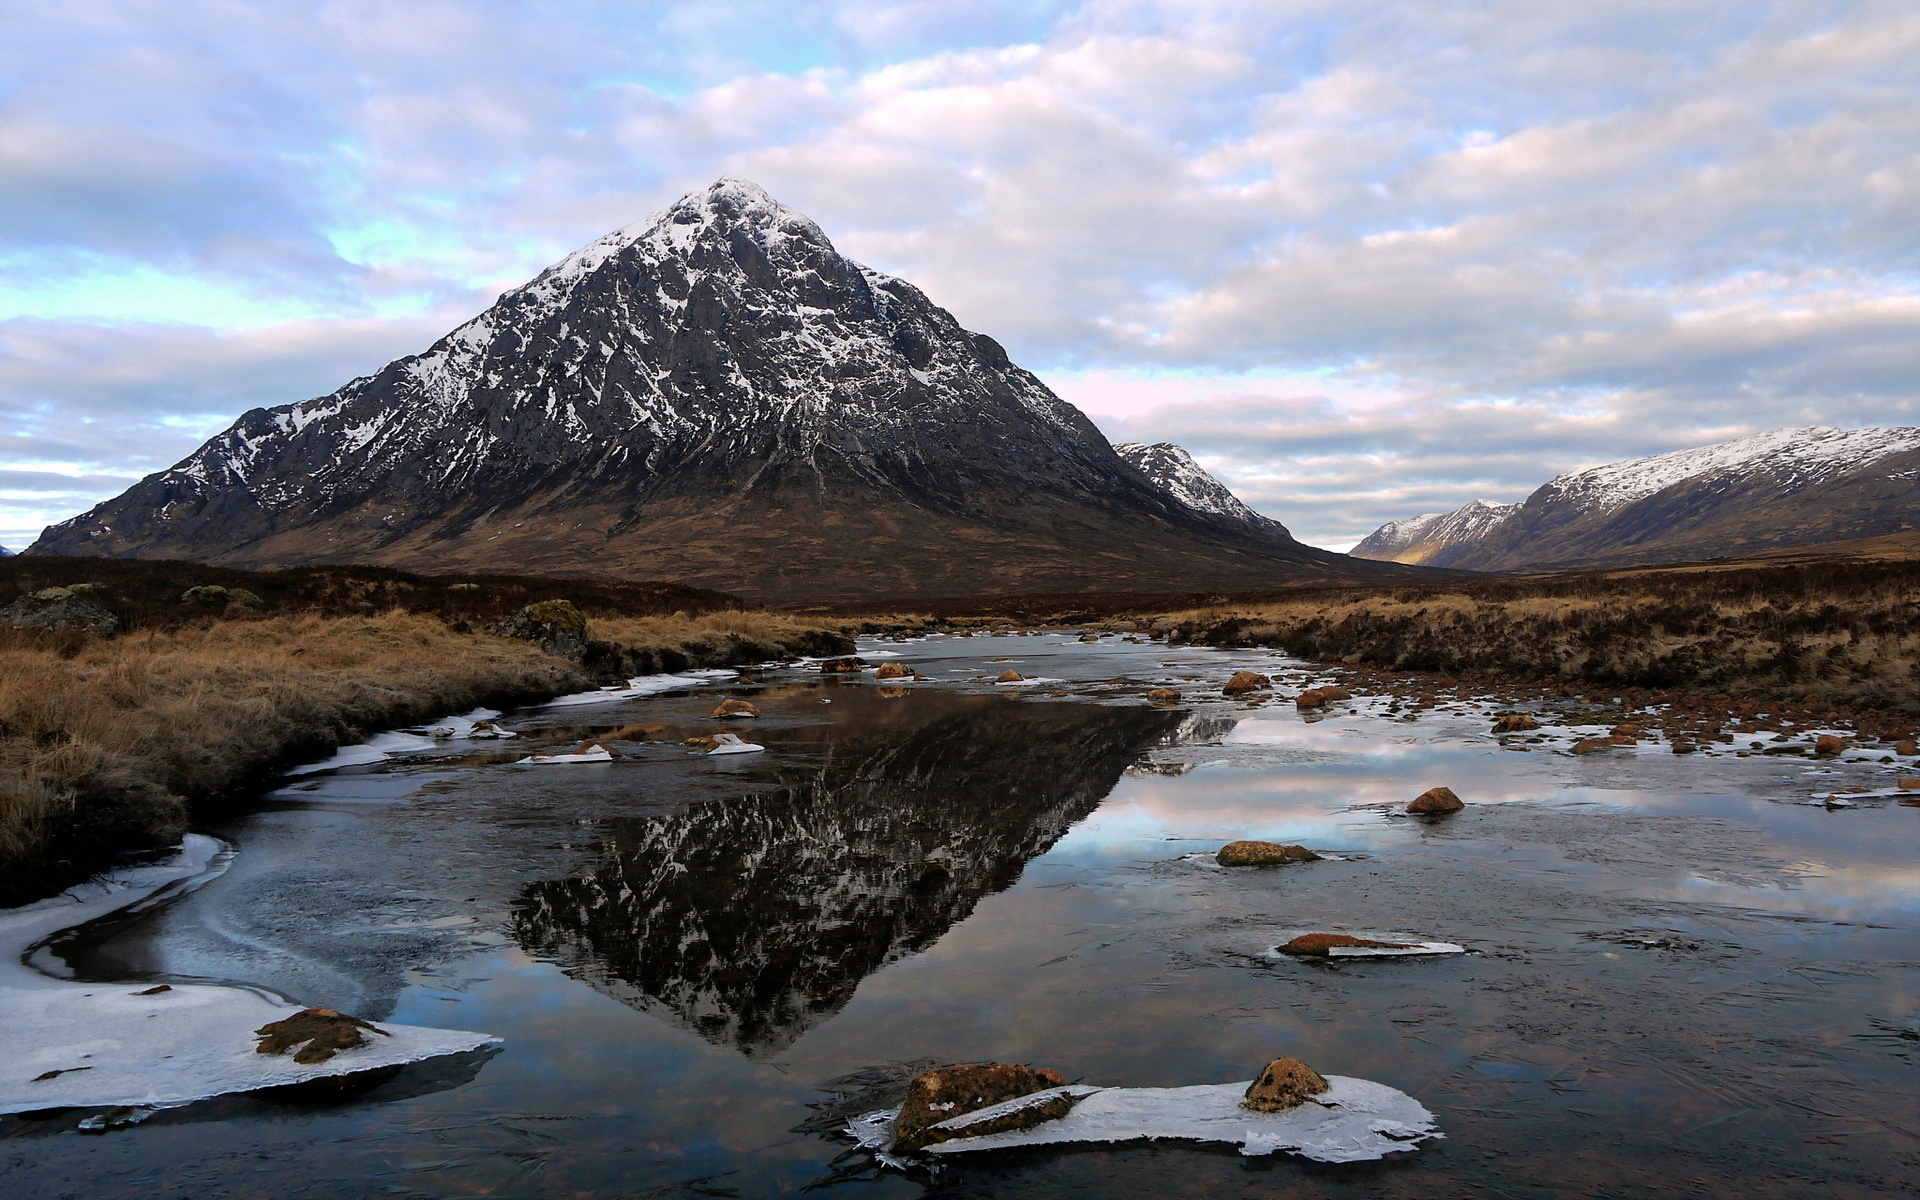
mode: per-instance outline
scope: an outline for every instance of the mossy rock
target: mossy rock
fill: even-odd
[[[186,590],[180,597],[180,603],[210,609],[226,607],[231,601],[233,595],[228,588],[218,585],[200,585]]]
[[[537,642],[545,653],[581,662],[587,650],[586,618],[571,602],[564,600],[550,600],[530,604],[495,628],[494,633],[499,636]]]

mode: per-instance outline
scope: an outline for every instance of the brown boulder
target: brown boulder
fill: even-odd
[[[1319,689],[1310,689],[1301,693],[1295,700],[1296,706],[1301,709],[1312,709],[1325,706],[1328,699],[1324,692]]]
[[[1417,814],[1431,814],[1455,812],[1464,808],[1464,804],[1449,787],[1439,786],[1430,789],[1416,798],[1408,805],[1407,812]]]
[[[1818,735],[1815,744],[1815,754],[1820,755],[1837,755],[1847,749],[1849,744],[1846,740],[1831,734]]]
[[[1911,757],[1920,756],[1920,744],[1912,740],[1903,740],[1898,742],[1894,748],[1896,754],[1905,757]]]
[[[1624,723],[1615,726],[1610,731],[1610,735],[1615,738],[1625,738],[1636,741],[1642,732],[1642,727],[1638,725],[1629,723]]]
[[[1022,1096],[1065,1085],[1066,1080],[1056,1071],[1002,1063],[988,1063],[948,1067],[926,1072],[912,1080],[894,1126],[896,1148],[908,1151],[961,1136],[978,1136],[990,1131],[985,1128],[950,1131],[931,1128],[939,1123]],[[1028,1118],[1028,1124],[1050,1118],[1036,1115]],[[1072,1100],[1064,1097],[1066,1104],[1057,1115],[1064,1115]],[[1011,1124],[1005,1128],[1025,1127]]]
[[[709,714],[714,718],[750,718],[759,716],[758,708],[751,703],[741,699],[725,699]]]
[[[1920,790],[1920,778],[1912,777],[1901,777],[1896,780],[1896,786],[1901,789],[1906,790]]]
[[[1242,1105],[1249,1110],[1268,1113],[1285,1111],[1303,1104],[1309,1097],[1327,1092],[1329,1085],[1325,1078],[1302,1062],[1290,1057],[1282,1057],[1271,1061],[1254,1082],[1246,1090]]]
[[[1158,688],[1147,691],[1146,699],[1157,701],[1176,701],[1180,700],[1180,694],[1177,690],[1166,688]]]
[[[903,678],[911,678],[914,673],[910,668],[898,663],[889,662],[881,665],[876,669],[875,678],[881,680]]]
[[[1637,744],[1633,737],[1613,735],[1608,737],[1589,738],[1576,741],[1570,749],[1570,753],[1577,755],[1590,754],[1616,746]]]
[[[1005,669],[997,678],[996,682],[1000,683],[1019,682],[1023,681],[1024,677],[1016,671],[1012,669]]]
[[[1272,681],[1267,675],[1244,670],[1237,671],[1223,687],[1223,695],[1239,695],[1272,688]]]
[[[1496,734],[1504,734],[1533,731],[1541,728],[1540,723],[1532,716],[1525,714],[1507,714],[1496,719],[1492,732]]]
[[[1339,934],[1316,933],[1298,936],[1279,948],[1281,952],[1293,955],[1316,956],[1328,956],[1333,947],[1352,947],[1374,949],[1413,949],[1418,948],[1410,944],[1385,942]]]
[[[1345,687],[1330,685],[1324,685],[1317,689],[1327,702],[1352,700],[1354,694]]]
[[[856,673],[864,669],[865,663],[857,657],[844,657],[821,662],[818,669],[823,673]]]
[[[262,1054],[284,1054],[298,1046],[292,1056],[296,1063],[307,1065],[327,1061],[338,1051],[366,1044],[365,1031],[392,1036],[368,1022],[326,1008],[308,1008],[281,1020],[264,1025],[255,1031],[258,1041],[255,1052]]]
[[[720,744],[717,738],[710,736],[700,735],[685,739],[683,744],[710,751]]]
[[[1217,853],[1217,862],[1222,866],[1254,866],[1313,861],[1320,861],[1322,856],[1302,846],[1250,840],[1230,842]]]

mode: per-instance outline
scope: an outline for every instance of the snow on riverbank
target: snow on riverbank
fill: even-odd
[[[60,931],[200,883],[224,869],[224,846],[213,838],[189,834],[174,857],[155,865],[116,871],[37,904],[0,912],[0,1017],[8,1051],[0,1065],[0,1114],[64,1107],[170,1107],[220,1095],[346,1075],[475,1050],[500,1040],[481,1033],[400,1025],[381,1025],[388,1037],[370,1037],[368,1045],[341,1051],[325,1062],[302,1066],[286,1056],[256,1054],[254,1029],[298,1012],[299,1007],[242,987],[176,984],[159,991],[138,983],[88,984],[50,978],[25,963],[33,950]]]

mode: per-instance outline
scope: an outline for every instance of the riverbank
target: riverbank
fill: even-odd
[[[195,816],[218,810],[255,790],[278,768],[360,740],[370,733],[484,705],[506,707],[594,686],[610,667],[652,662],[662,669],[727,666],[776,657],[833,651],[845,644],[837,624],[748,611],[597,620],[588,629],[602,664],[549,656],[527,642],[462,631],[434,616],[396,611],[369,617],[286,616],[137,632],[116,638],[0,633],[0,907],[33,900],[103,869],[125,852],[174,846]]]

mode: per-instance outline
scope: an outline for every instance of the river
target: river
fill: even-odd
[[[1575,734],[1552,720],[1535,740],[1488,735],[1502,696],[1469,694],[1423,709],[1380,691],[1316,714],[1222,699],[1219,685],[1239,667],[1274,673],[1283,696],[1326,674],[1264,651],[1221,651],[1052,634],[862,643],[863,655],[914,666],[929,678],[900,687],[775,668],[652,696],[506,713],[514,742],[450,744],[290,780],[215,833],[238,849],[225,873],[166,907],[81,929],[56,947],[59,970],[90,981],[238,981],[378,1020],[483,1031],[504,1039],[499,1049],[415,1066],[369,1091],[324,1103],[241,1096],[185,1106],[101,1138],[75,1132],[80,1112],[0,1119],[0,1188],[17,1197],[591,1197],[784,1195],[826,1185],[856,1196],[1761,1196],[1914,1194],[1920,1174],[1920,809],[1887,795],[1830,808],[1815,797],[1885,789],[1894,769],[1863,753],[1835,764],[1782,756],[1674,755],[1657,741],[1578,758],[1561,752]],[[1175,1141],[955,1155],[932,1171],[890,1171],[831,1135],[832,1122],[926,1063],[1015,1060],[1105,1085],[1173,1086],[1247,1079],[1278,1054],[1408,1091],[1433,1112],[1446,1139],[1373,1163],[1331,1166]],[[1454,941],[1470,953],[1435,959],[1311,962],[1275,955],[1275,945],[1315,930]],[[1305,844],[1329,857],[1283,868],[1221,870],[1210,852],[1241,837]],[[541,768],[514,760],[632,726],[612,763]],[[708,758],[681,741],[725,727],[750,735],[766,752]],[[1443,783],[1469,806],[1440,820],[1399,815],[1408,799]],[[759,705],[759,719],[724,726],[706,714],[729,695]],[[1180,689],[1180,704],[1148,704],[1152,687]],[[1007,668],[1044,682],[996,686]]]

